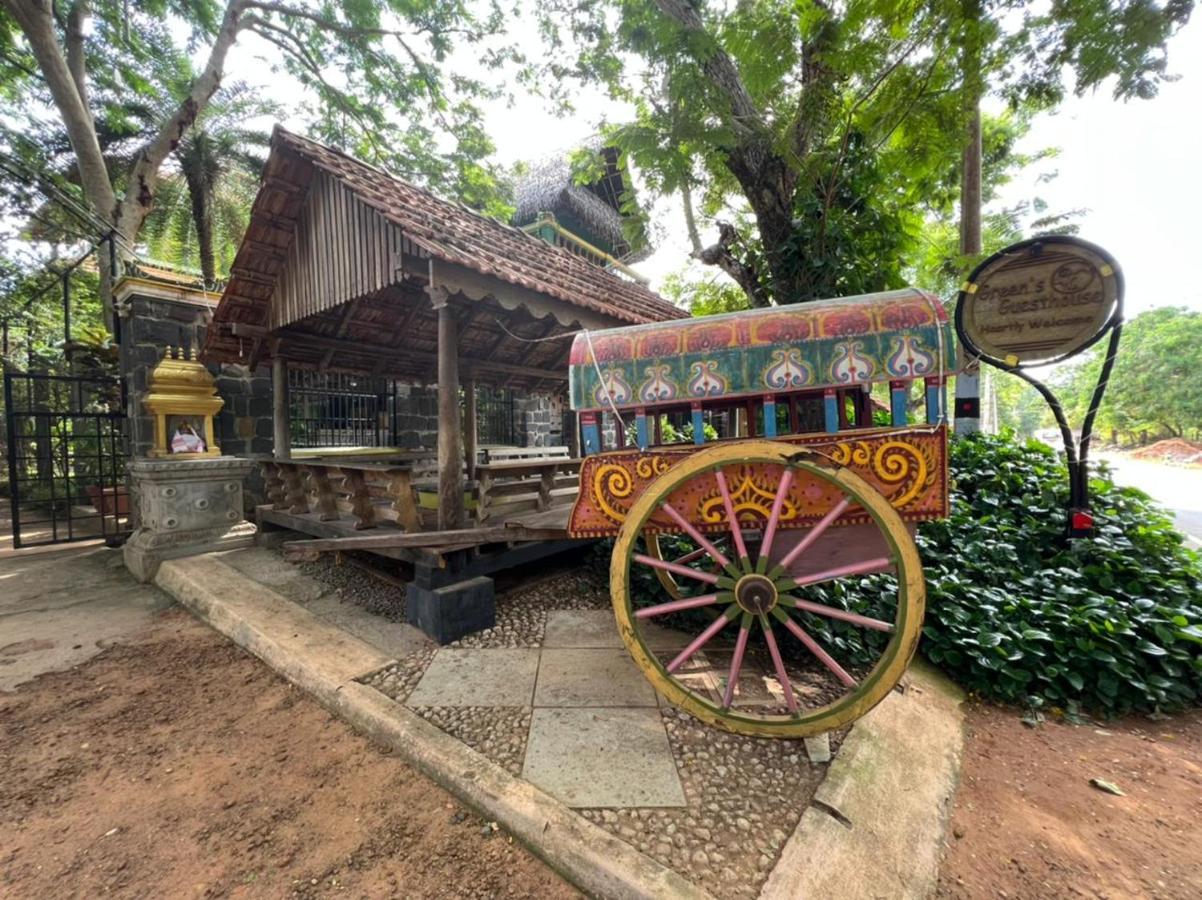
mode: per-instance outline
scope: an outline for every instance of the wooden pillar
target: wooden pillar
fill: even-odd
[[[475,480],[478,451],[478,418],[476,388],[474,373],[469,372],[464,378],[463,385],[465,404],[463,426],[464,455],[466,467],[466,477],[470,480]]]
[[[272,408],[273,430],[273,458],[286,460],[291,458],[290,444],[287,360],[277,355],[272,360]]]
[[[438,460],[439,476],[438,523],[440,531],[462,527],[464,502],[463,495],[465,485],[462,475],[463,458],[460,421],[457,336],[457,321],[444,292],[433,292],[432,297],[438,316]]]

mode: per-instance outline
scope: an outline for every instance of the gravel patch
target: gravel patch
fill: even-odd
[[[512,775],[521,776],[532,711],[529,707],[414,707],[413,711],[445,732],[455,737],[482,755],[501,766]]]
[[[729,734],[706,726],[681,711],[664,707],[661,712],[688,805],[685,809],[581,809],[581,815],[716,894],[725,897],[756,897],[826,770],[824,765],[810,764],[802,740],[765,740]],[[847,729],[831,734],[832,751],[838,748]]]
[[[358,606],[391,622],[405,622],[405,589],[377,578],[352,564],[346,563],[338,565],[331,554],[323,554],[317,561],[298,563],[300,571],[320,583],[330,593],[342,600]]]
[[[498,595],[496,599],[496,625],[448,644],[451,648],[501,649],[539,648],[543,640],[548,612],[552,610],[594,609],[610,607],[608,583],[590,569],[557,573],[536,581],[526,583]]]
[[[358,681],[379,691],[398,703],[404,703],[421,678],[437,651],[438,647],[429,647],[402,659]]]

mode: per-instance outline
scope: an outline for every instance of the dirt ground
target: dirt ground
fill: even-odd
[[[1113,723],[1073,726],[1052,721],[1029,729],[1014,710],[973,705],[967,718],[969,733],[947,852],[942,865],[938,895],[953,898],[1145,897],[1202,898],[1202,710],[1156,722],[1140,716]],[[1093,777],[1111,783],[1124,792],[1123,797],[1107,793],[1089,784]]]
[[[44,676],[0,698],[0,897],[174,896],[215,897],[572,897],[577,893],[529,853],[478,818],[413,769],[361,737],[243,651],[178,610],[165,613],[129,644],[113,647],[78,669]]]

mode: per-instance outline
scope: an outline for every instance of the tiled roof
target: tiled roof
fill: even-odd
[[[644,286],[623,279],[571,253],[513,227],[478,213],[461,204],[447,201],[339,151],[291,133],[277,126],[273,135],[273,149],[286,148],[342,182],[362,200],[403,230],[406,237],[435,257],[544,294],[585,309],[631,323],[642,323],[687,317],[687,313]]]

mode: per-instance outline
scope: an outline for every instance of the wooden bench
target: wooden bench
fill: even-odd
[[[269,460],[263,462],[268,500],[274,509],[300,514],[315,513],[322,522],[340,519],[344,514],[352,517],[356,530],[372,528],[382,521],[392,521],[408,532],[415,533],[422,530],[422,519],[417,505],[410,463],[377,460],[340,459]]]
[[[566,446],[550,446],[548,447],[487,447],[481,448],[482,462],[488,464],[530,459],[571,458],[570,449]]]
[[[476,519],[479,524],[526,512],[543,512],[553,507],[570,504],[579,492],[578,480],[581,461],[564,455],[552,457],[537,457],[484,463],[477,466],[477,480],[474,491]]]

